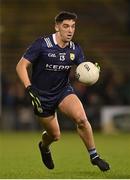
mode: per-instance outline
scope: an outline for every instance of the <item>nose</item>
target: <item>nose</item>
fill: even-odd
[[[73,33],[71,32],[73,32],[73,28],[71,27],[69,27],[69,32]]]

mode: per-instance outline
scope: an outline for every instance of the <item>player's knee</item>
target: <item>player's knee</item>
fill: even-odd
[[[86,116],[81,112],[79,111],[80,112],[76,112],[75,117],[75,121],[77,125],[78,128],[84,128],[86,125],[87,121],[88,121]]]
[[[51,137],[53,140],[54,141],[58,141],[60,138],[60,133],[57,132],[57,133],[52,134]]]
[[[86,128],[87,126],[87,119],[85,118],[80,118],[77,122],[77,127],[80,129]]]

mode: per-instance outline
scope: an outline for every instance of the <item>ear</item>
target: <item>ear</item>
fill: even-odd
[[[57,33],[59,30],[58,24],[55,24],[55,29]]]

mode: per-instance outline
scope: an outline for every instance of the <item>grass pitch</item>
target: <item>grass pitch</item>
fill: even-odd
[[[107,172],[102,172],[96,167],[91,165],[88,154],[84,146],[79,137],[76,133],[72,132],[62,133],[61,140],[53,144],[51,150],[52,148],[53,157],[55,164],[55,170],[48,170],[42,163],[38,147],[38,143],[41,137],[41,132],[1,132],[0,135],[0,178],[21,179],[27,178],[32,179],[30,178],[37,179],[94,179],[110,179],[108,178],[117,179],[126,179],[130,178],[130,134],[126,134],[106,135],[98,133],[94,134],[96,144],[98,151],[102,156],[105,159],[111,164],[111,170]]]

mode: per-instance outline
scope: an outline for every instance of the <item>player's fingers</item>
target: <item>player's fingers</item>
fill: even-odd
[[[100,73],[100,67],[98,63],[95,63],[95,65],[99,70]]]

